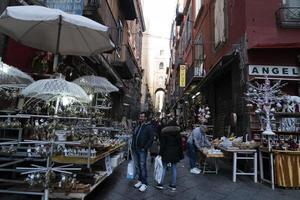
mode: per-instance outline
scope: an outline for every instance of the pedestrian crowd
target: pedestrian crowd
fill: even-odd
[[[181,129],[177,121],[173,117],[163,118],[159,121],[155,120],[149,120],[146,112],[141,112],[139,116],[139,122],[133,131],[133,135],[131,145],[131,150],[137,179],[134,185],[139,191],[144,192],[146,191],[148,186],[147,177],[147,160],[148,152],[150,152],[151,159],[151,163],[161,160],[161,165],[160,178],[157,182],[156,188],[161,190],[164,189],[164,181],[167,171],[171,171],[171,181],[168,187],[172,191],[176,191],[176,181],[177,173],[176,166],[184,157],[181,135]],[[197,166],[197,153],[200,148],[212,146],[206,136],[207,128],[203,125],[200,126],[194,128],[187,140],[187,156],[189,157],[190,173],[196,174],[200,174],[201,170]]]

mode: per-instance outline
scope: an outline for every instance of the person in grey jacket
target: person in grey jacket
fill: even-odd
[[[210,147],[211,145],[211,144],[208,140],[205,133],[207,129],[206,128],[204,125],[199,126],[201,127],[196,127],[192,132],[188,138],[187,143],[188,153],[190,165],[190,172],[196,174],[200,174],[201,172],[201,170],[196,167],[197,154],[197,150],[198,150],[204,147]]]
[[[134,159],[134,161],[136,164],[138,178],[138,182],[134,185],[134,187],[140,189],[138,190],[142,192],[146,191],[147,187],[147,170],[146,166],[147,156],[148,151],[151,146],[153,142],[154,135],[154,131],[152,126],[151,123],[147,122],[147,115],[145,112],[141,112],[139,118],[139,125],[134,129],[131,147]]]

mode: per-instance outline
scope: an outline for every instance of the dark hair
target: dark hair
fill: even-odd
[[[167,126],[178,126],[177,122],[175,121],[177,120],[171,119],[170,119],[167,124]]]
[[[144,111],[140,112],[139,116],[140,115],[144,114],[147,119],[148,117],[148,113],[149,112]]]

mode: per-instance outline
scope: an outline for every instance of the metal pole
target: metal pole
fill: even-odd
[[[57,97],[55,109],[55,115],[57,115],[58,111],[59,104],[60,98],[61,97]]]
[[[55,54],[53,65],[53,71],[54,73],[57,69],[59,49],[60,39],[61,33],[62,17],[60,14],[59,18],[58,31],[57,40]]]
[[[49,189],[48,188],[44,190],[44,198],[42,199],[47,200],[49,199]]]
[[[91,131],[89,131],[89,139],[88,146],[89,144],[88,149],[88,159],[87,168],[90,169],[90,165],[91,151],[91,136],[90,138]]]

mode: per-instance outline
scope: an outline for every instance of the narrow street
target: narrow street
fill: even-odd
[[[57,200],[61,199],[84,200],[291,200],[300,200],[300,0],[0,0],[0,200]],[[150,155],[160,156],[152,163]],[[205,166],[209,160],[214,169]],[[139,180],[128,180],[135,176]]]
[[[203,199],[212,200],[277,200],[299,200],[300,190],[282,189],[277,188],[273,191],[270,186],[259,183],[254,183],[250,177],[238,177],[236,183],[232,183],[231,170],[225,163],[221,163],[221,169],[219,174],[204,174],[196,175],[189,173],[188,164],[188,159],[186,158],[178,164],[177,169],[177,191],[174,192],[165,187],[162,191],[154,188],[155,184],[153,177],[153,166],[148,158],[148,180],[150,185],[145,193],[142,193],[133,187],[134,182],[126,179],[127,162],[125,162],[115,170],[113,174],[106,180],[92,193],[87,198],[87,200],[126,200],[124,199],[133,200],[169,200],[173,199],[184,200],[199,200]],[[165,179],[168,181],[169,177]]]

